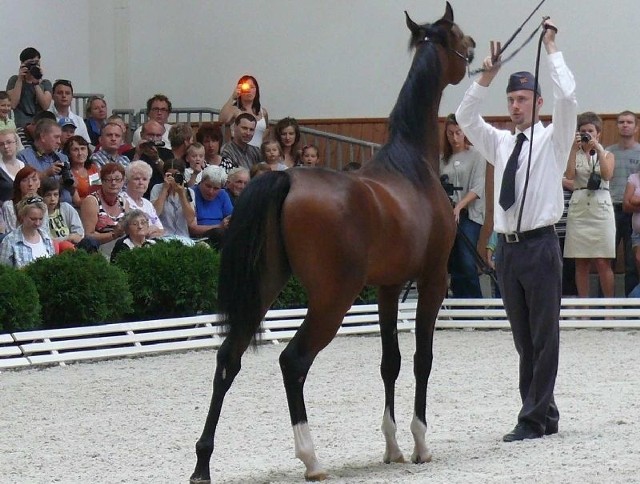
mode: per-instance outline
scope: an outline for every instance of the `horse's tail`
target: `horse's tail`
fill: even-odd
[[[285,261],[288,269],[288,262],[284,253],[281,228],[281,215],[283,203],[289,192],[291,184],[289,175],[282,170],[260,175],[249,183],[236,203],[230,225],[227,232],[221,256],[218,286],[218,307],[225,333],[244,339],[251,339],[258,333],[267,301],[261,289],[261,278],[266,277],[267,263],[279,263],[266,257],[267,239],[274,240],[279,254],[283,254],[280,264]]]

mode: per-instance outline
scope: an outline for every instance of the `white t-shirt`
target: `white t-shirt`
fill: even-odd
[[[38,233],[39,241],[35,243],[31,243],[25,240],[24,244],[30,248],[32,253],[32,261],[40,258],[45,258],[49,256],[47,252],[46,247],[42,238]]]

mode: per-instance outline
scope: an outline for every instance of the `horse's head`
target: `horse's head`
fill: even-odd
[[[407,25],[412,34],[409,47],[417,49],[426,42],[433,42],[441,46],[444,52],[443,78],[444,84],[458,84],[464,76],[468,65],[473,61],[475,42],[470,36],[465,35],[454,21],[453,10],[451,6],[447,1],[445,13],[442,18],[431,24],[416,24],[405,11]]]

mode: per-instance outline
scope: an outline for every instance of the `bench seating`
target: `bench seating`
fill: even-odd
[[[219,347],[223,340],[218,315],[204,315],[199,316],[48,330],[29,331],[10,334],[0,334],[0,368],[12,368],[31,365],[54,364],[63,365],[67,362]],[[605,328],[640,329],[640,299],[564,299],[562,308],[560,325],[562,329],[581,328]],[[501,299],[448,299],[443,302],[436,324],[436,329],[510,329]],[[269,311],[263,322],[259,341],[276,343],[292,338],[305,316],[307,308]],[[346,315],[338,332],[339,335],[378,333],[378,305],[358,305],[352,307]],[[416,300],[398,304],[398,331],[408,331],[414,328],[416,309]]]

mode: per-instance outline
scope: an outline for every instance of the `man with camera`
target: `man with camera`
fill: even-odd
[[[42,119],[36,123],[34,133],[34,142],[33,146],[28,146],[17,155],[17,158],[23,161],[26,165],[30,165],[38,171],[41,178],[52,177],[61,181],[62,189],[60,192],[60,200],[68,203],[72,203],[72,195],[75,189],[69,161],[66,155],[59,150],[60,146],[61,128],[55,120],[49,119]]]
[[[495,256],[498,281],[519,359],[519,387],[522,404],[515,428],[502,438],[506,443],[558,433],[559,413],[553,397],[559,359],[559,322],[561,299],[562,260],[554,225],[561,217],[563,210],[562,179],[575,137],[577,107],[575,80],[555,42],[557,29],[549,19],[544,19],[542,41],[547,52],[546,61],[553,85],[553,107],[552,124],[544,126],[538,118],[543,101],[539,87],[533,75],[528,72],[516,72],[509,77],[506,91],[509,115],[515,127],[515,133],[490,126],[481,116],[482,102],[488,95],[489,87],[500,69],[500,44],[492,42],[490,55],[484,61],[482,74],[468,89],[456,113],[456,119],[466,136],[487,160],[494,165],[494,230],[499,234]]]
[[[18,75],[14,75],[9,78],[6,88],[11,100],[11,106],[14,111],[14,120],[18,128],[23,128],[32,121],[33,116],[37,113],[48,109],[51,103],[52,97],[52,86],[49,80],[43,78],[43,71],[40,62],[41,55],[34,47],[28,47],[21,52],[20,57],[20,66]]]

